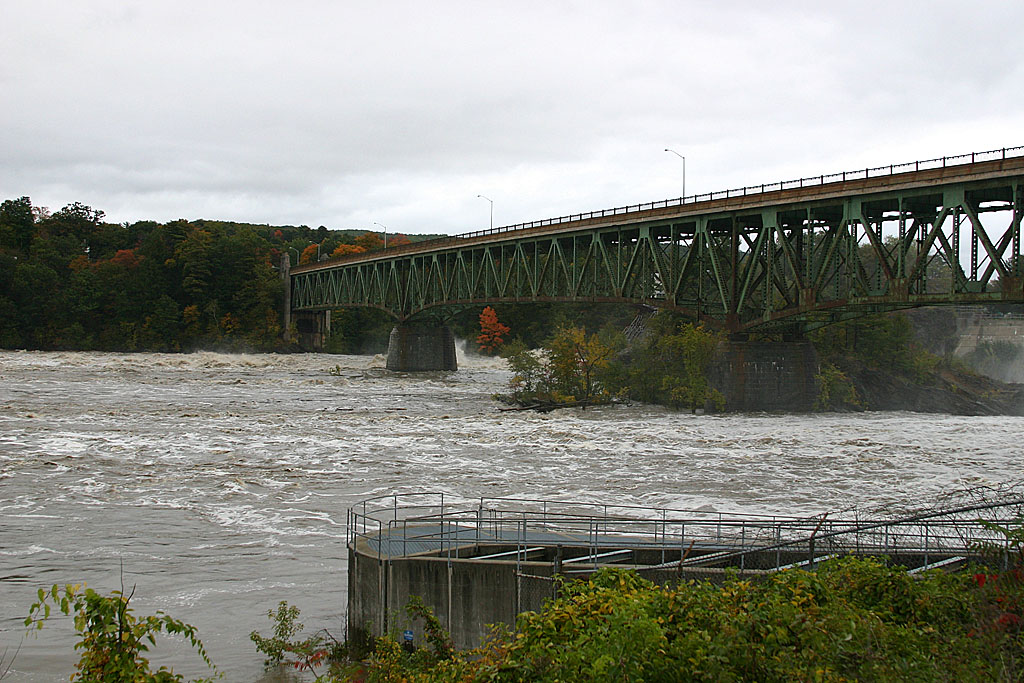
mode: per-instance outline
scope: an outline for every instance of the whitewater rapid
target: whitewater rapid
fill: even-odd
[[[141,614],[161,609],[196,626],[228,681],[257,681],[263,676],[262,658],[248,639],[249,630],[270,631],[265,613],[283,599],[300,607],[305,626],[341,634],[346,600],[345,510],[368,495],[441,490],[454,499],[509,496],[753,513],[812,514],[851,507],[914,506],[947,490],[1019,479],[1023,418],[881,413],[826,415],[749,414],[700,417],[639,404],[547,413],[503,412],[490,396],[504,388],[509,376],[502,360],[461,355],[458,373],[388,373],[380,356],[0,352],[0,653],[14,654],[25,630],[21,625],[38,587],[83,580],[101,591],[135,586],[133,604]],[[61,619],[21,645],[9,681],[66,681],[75,661],[71,624]],[[156,657],[190,677],[204,674],[203,666],[176,644]]]

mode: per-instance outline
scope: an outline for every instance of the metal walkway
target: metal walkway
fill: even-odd
[[[1008,539],[993,526],[1019,524],[1024,517],[1024,485],[1018,484],[997,488],[975,489],[938,501],[930,507],[897,513],[846,511],[809,518],[737,515],[641,507],[514,499],[481,499],[471,506],[440,494],[408,494],[367,500],[349,511],[349,544],[360,544],[384,560],[433,554],[451,559],[510,562],[540,561],[573,564],[586,557],[592,565],[625,563],[650,569],[708,566],[727,566],[772,571],[822,557],[852,554],[886,555],[911,567],[920,567],[953,558],[977,557],[981,548],[1009,551]]]

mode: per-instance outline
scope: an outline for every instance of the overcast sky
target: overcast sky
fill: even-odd
[[[686,156],[686,194],[912,160],[1024,144],[1024,2],[798,2],[424,1],[417,2],[164,0],[3,0],[0,48],[0,200],[25,196],[54,210],[77,200],[104,211],[111,222],[202,218],[371,230],[377,222],[398,233],[463,232],[487,227],[491,197],[495,226],[681,195],[684,163],[665,147]]]

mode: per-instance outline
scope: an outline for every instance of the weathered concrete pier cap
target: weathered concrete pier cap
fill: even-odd
[[[395,326],[391,332],[386,366],[388,370],[411,372],[420,371],[457,370],[457,364],[454,335],[448,326],[425,323],[402,323]]]

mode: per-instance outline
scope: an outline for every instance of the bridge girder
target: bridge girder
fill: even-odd
[[[784,197],[740,207],[713,201],[673,215],[620,215],[611,219],[555,229],[510,231],[482,239],[449,240],[435,248],[375,254],[293,271],[292,308],[298,310],[375,306],[402,321],[460,307],[502,302],[634,303],[677,310],[733,332],[765,330],[806,330],[870,313],[926,305],[1024,301],[1020,231],[1024,200],[1024,165],[984,179],[931,183],[791,200]]]

